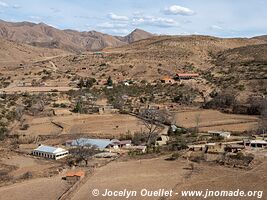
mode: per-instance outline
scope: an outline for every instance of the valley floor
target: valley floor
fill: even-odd
[[[223,167],[205,164],[194,164],[194,170],[191,170],[189,163],[186,159],[179,159],[176,161],[166,161],[164,156],[158,158],[137,160],[119,161],[115,161],[101,168],[97,168],[93,174],[88,178],[86,182],[77,189],[70,198],[73,200],[106,199],[125,199],[125,197],[104,197],[100,195],[96,197],[91,194],[94,189],[98,189],[102,195],[106,189],[111,190],[128,190],[139,191],[143,189],[154,190],[164,189],[173,191],[179,193],[184,190],[236,190],[238,189],[247,191],[250,190],[264,190],[267,186],[266,178],[267,162],[266,156],[259,165],[249,171]],[[40,178],[31,180],[0,188],[0,200],[11,200],[16,199],[20,200],[33,199],[58,199],[61,194],[69,188],[65,181],[61,180],[61,175],[50,178]],[[158,197],[144,197],[137,196],[128,199],[161,199]],[[178,196],[166,198],[167,199],[177,199]]]

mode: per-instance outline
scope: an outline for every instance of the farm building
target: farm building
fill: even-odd
[[[188,145],[189,150],[192,151],[203,151],[205,148],[205,144],[196,144],[194,145]]]
[[[229,152],[236,153],[243,150],[245,147],[243,145],[235,144],[228,144],[230,145],[225,145],[227,146],[223,149],[227,152]]]
[[[166,76],[162,78],[161,81],[163,83],[165,83],[168,84],[166,83],[173,84],[175,83],[175,80],[172,78],[168,76]]]
[[[76,140],[67,141],[66,144],[66,146],[86,146],[91,147],[89,146],[94,146],[99,149],[113,148],[116,149],[124,147],[131,146],[131,140],[127,140],[121,141],[115,139],[111,140],[107,139],[94,139],[84,138],[80,138]]]
[[[82,138],[78,138],[80,139],[73,140],[66,142],[66,146],[87,146],[89,147],[94,146],[99,149],[103,149],[111,147],[112,143],[109,139],[94,139]]]
[[[199,74],[195,73],[178,73],[175,75],[175,79],[180,80],[186,80],[195,78],[199,77]]]
[[[159,146],[166,145],[169,140],[169,136],[167,135],[162,135],[158,137],[156,142]]]
[[[107,105],[103,106],[99,106],[98,109],[99,114],[108,114],[117,113],[118,111],[118,109],[116,109],[111,105]]]
[[[127,147],[127,146],[131,146],[132,141],[130,140],[122,140],[122,141],[115,139],[111,140],[111,141],[115,148],[116,148],[116,146],[120,148]]]
[[[225,138],[230,138],[231,134],[230,132],[218,131],[209,131],[207,132],[213,136],[216,136],[219,137],[217,136]]]
[[[85,172],[81,171],[75,172],[70,171],[66,173],[65,179],[69,182],[75,182],[79,180],[85,176]]]
[[[263,140],[244,140],[244,144],[245,146],[250,148],[253,149],[262,149],[267,147],[267,141]]]
[[[32,151],[32,155],[41,157],[53,159],[57,160],[67,156],[70,153],[66,150],[61,148],[52,147],[50,146],[40,145],[40,146]]]

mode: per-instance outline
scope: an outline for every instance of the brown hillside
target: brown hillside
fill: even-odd
[[[95,51],[100,50],[106,47],[116,47],[124,45],[131,42],[150,37],[153,35],[141,30],[136,30],[132,33],[127,36],[123,37],[117,37],[102,33],[94,31],[84,32],[80,32],[72,30],[60,30],[42,23],[37,24],[28,22],[19,22],[15,23],[7,22],[0,20],[0,37],[14,41],[21,42],[37,46],[53,48],[59,48],[74,52],[80,52],[88,50],[91,51]]]
[[[39,59],[43,59],[47,57],[52,57],[54,56],[66,54],[63,50],[34,47],[29,45],[14,42],[3,39],[0,38],[0,63],[10,63],[23,62],[34,61]]]

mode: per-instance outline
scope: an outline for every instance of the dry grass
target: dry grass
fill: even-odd
[[[20,183],[16,183],[16,184],[0,188],[0,200],[23,200],[36,199],[40,200],[57,199],[69,188],[69,185],[65,181],[61,179],[61,176],[55,176],[57,177],[47,178],[42,178],[34,179]]]
[[[222,113],[218,111],[214,110],[198,110],[194,111],[178,112],[175,113],[176,117],[176,123],[187,128],[191,128],[196,126],[196,118],[199,117],[199,123],[200,131],[216,130],[218,131],[222,130],[229,131],[244,131],[254,129],[257,124],[258,118],[254,116],[241,115],[229,114]]]
[[[28,135],[36,136],[39,135],[47,135],[70,134],[76,134],[74,133],[81,134],[79,133],[86,134],[89,136],[98,136],[102,137],[107,136],[111,137],[115,136],[115,137],[128,132],[134,133],[135,131],[139,131],[144,128],[139,119],[129,115],[113,114],[108,114],[100,115],[96,114],[90,115],[82,114],[84,115],[74,114],[75,115],[63,116],[48,117],[36,118],[31,118],[26,121],[30,126],[28,130],[20,133],[25,133]],[[56,123],[63,127],[63,130],[51,123],[51,121]]]

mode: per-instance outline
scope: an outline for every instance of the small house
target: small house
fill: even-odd
[[[207,132],[213,136],[215,136],[225,138],[230,138],[231,134],[230,132],[218,131],[209,131]]]
[[[159,146],[166,145],[169,140],[169,136],[166,135],[162,135],[157,138],[156,142]]]
[[[245,148],[244,145],[234,144],[228,144],[230,145],[226,145],[224,148],[225,152],[229,152],[236,153],[241,151]]]
[[[252,149],[263,149],[267,147],[267,141],[263,140],[244,140],[244,146]]]
[[[74,172],[70,171],[68,173],[67,171],[65,178],[68,182],[72,182],[72,183],[80,180],[81,179],[85,176],[85,172],[81,171]]]
[[[203,151],[205,148],[205,144],[196,144],[194,145],[188,145],[189,150],[192,151]]]
[[[113,145],[119,147],[117,148],[121,148],[131,146],[132,141],[130,140],[122,140],[122,141],[115,139],[111,140],[111,141]]]
[[[169,84],[174,84],[175,82],[176,81],[172,78],[168,76],[166,76],[162,78],[161,81],[162,83]]]
[[[46,158],[53,159],[57,160],[67,156],[69,153],[68,151],[62,148],[52,147],[53,146],[40,145],[40,146],[32,151],[32,155],[41,157]]]

